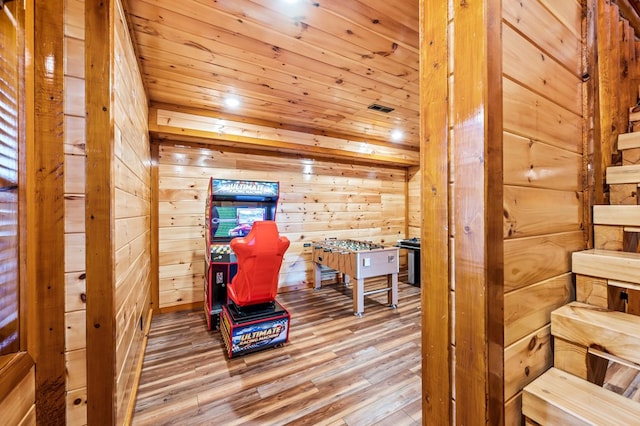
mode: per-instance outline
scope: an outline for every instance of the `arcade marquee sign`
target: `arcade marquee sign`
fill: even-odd
[[[214,197],[224,196],[245,195],[250,195],[268,197],[278,197],[279,193],[279,186],[278,182],[255,181],[235,180],[228,180],[214,179],[212,190]]]

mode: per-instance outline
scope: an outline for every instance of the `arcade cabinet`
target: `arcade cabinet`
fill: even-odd
[[[205,213],[206,248],[205,259],[204,308],[208,329],[220,328],[231,356],[285,343],[288,338],[289,313],[274,299],[277,292],[278,277],[283,255],[289,245],[288,240],[278,234],[275,218],[279,189],[278,182],[212,179],[209,182]],[[252,282],[251,278],[267,277],[268,272],[269,284]],[[252,232],[257,223],[266,224],[257,226],[261,231]],[[231,289],[237,274],[238,285]],[[279,248],[276,252],[265,247]],[[283,249],[283,240],[288,242]],[[253,247],[252,251],[244,248]],[[255,251],[258,246],[263,248]]]

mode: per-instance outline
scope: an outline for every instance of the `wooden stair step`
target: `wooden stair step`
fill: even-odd
[[[628,183],[636,184],[640,183],[640,164],[632,164],[634,165],[614,166],[607,167],[606,172],[606,180],[607,184],[630,184]]]
[[[594,225],[614,225],[636,227],[640,227],[640,206],[636,205],[595,205],[593,208],[593,221]]]
[[[613,311],[578,302],[573,302],[554,310],[551,314],[551,334],[555,337],[588,348],[593,347],[617,357],[631,362],[640,365],[640,317],[622,312]]]
[[[640,148],[640,132],[632,132],[628,133],[619,134],[617,140],[618,144],[617,145],[618,150],[631,149],[636,148]]]
[[[638,424],[640,417],[640,404],[632,400],[555,368],[551,368],[523,389],[522,411],[525,416],[541,425],[574,425],[578,424],[597,425],[627,425]]]
[[[611,280],[640,284],[640,254],[638,253],[598,249],[592,249],[572,253],[572,273]]]
[[[613,287],[621,288],[635,291],[640,292],[640,284],[628,282],[613,280],[607,280],[607,285]]]

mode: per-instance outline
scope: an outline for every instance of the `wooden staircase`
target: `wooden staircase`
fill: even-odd
[[[640,425],[640,402],[625,397],[602,387],[608,367],[615,364],[631,369],[633,375],[640,374],[640,251],[638,242],[640,233],[640,206],[638,202],[638,188],[640,184],[640,132],[619,135],[617,148],[622,151],[622,165],[606,168],[606,181],[610,188],[610,205],[593,206],[594,249],[572,253],[572,270],[576,277],[576,301],[555,310],[551,315],[551,333],[554,337],[554,367],[524,388],[522,410],[528,424],[553,425],[577,424],[594,425]]]

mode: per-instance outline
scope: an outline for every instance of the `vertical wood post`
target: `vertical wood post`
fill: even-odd
[[[423,424],[451,425],[451,342],[449,244],[449,194],[448,157],[449,133],[448,113],[449,109],[448,24],[448,2],[420,0],[420,108],[421,202],[421,239],[423,246],[421,253],[422,319],[422,389],[423,397],[422,410]]]
[[[455,248],[453,253],[455,292],[455,395],[457,424],[503,424],[503,299],[504,287],[503,254],[502,123],[502,81],[501,0],[485,0],[480,2],[459,1],[454,4],[453,71],[452,116],[453,139],[451,149],[452,154],[454,210],[453,214]]]
[[[613,130],[614,125],[611,114],[611,79],[609,61],[606,56],[599,58],[600,53],[608,51],[610,44],[610,34],[608,9],[610,4],[609,0],[597,0],[595,11],[596,40],[595,61],[597,65],[597,115],[596,120],[599,132],[598,138],[600,142],[594,146],[593,160],[594,192],[594,204],[605,204],[604,185],[604,175],[607,165],[611,163],[606,157],[611,153]]]
[[[113,0],[85,0],[85,28],[86,122],[86,190],[85,209],[86,231],[87,363],[87,424],[114,425],[116,417],[116,369],[115,306],[114,216],[113,212],[114,194],[113,160],[114,156],[114,134],[112,88],[114,39],[113,28],[114,5]]]
[[[159,277],[159,186],[159,174],[158,170],[159,156],[159,143],[151,143],[150,147],[151,149],[151,260],[151,302],[153,314],[160,314]],[[204,287],[204,283],[201,285]]]
[[[583,212],[585,247],[593,247],[593,223],[591,206],[598,200],[603,200],[603,177],[596,179],[595,170],[600,170],[601,158],[600,139],[601,135],[600,122],[600,113],[596,105],[598,94],[597,39],[596,27],[597,9],[597,0],[582,0],[581,4],[584,11],[581,24],[582,28],[582,68],[583,72],[582,77],[586,84],[582,85],[583,127],[583,178],[582,182],[583,190]]]
[[[63,41],[64,3],[44,0],[34,0],[34,97],[35,116],[34,137],[34,165],[35,181],[28,185],[34,185],[36,196],[32,206],[35,229],[28,243],[35,244],[35,311],[27,314],[35,318],[37,335],[34,356],[36,364],[36,412],[38,424],[64,424],[66,420],[65,387],[66,378],[64,353],[65,347],[65,319],[64,315],[65,293],[64,267],[65,261],[64,218],[64,70]]]
[[[502,141],[502,13],[500,0],[467,1],[461,0],[451,5],[422,1],[421,8],[421,144],[423,235],[423,269],[427,275],[423,281],[423,419],[425,424],[504,424],[504,341],[503,176]]]

